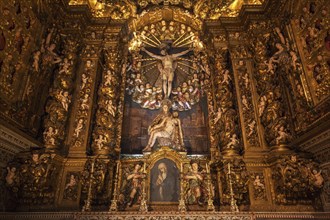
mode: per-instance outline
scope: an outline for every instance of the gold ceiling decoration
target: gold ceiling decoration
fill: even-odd
[[[243,5],[261,5],[266,1],[264,0],[193,0],[69,0],[69,6],[89,5],[88,6],[91,12],[94,17],[105,18],[109,18],[117,20],[122,19],[127,19],[131,17],[135,17],[139,14],[151,7],[164,6],[176,6],[186,10],[194,14],[194,16],[204,19],[209,19],[213,20],[218,19],[221,17],[237,17]]]

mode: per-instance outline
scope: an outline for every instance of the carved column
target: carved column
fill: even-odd
[[[267,145],[272,147],[273,150],[282,151],[282,152],[288,150],[287,143],[289,143],[292,139],[290,119],[291,118],[287,106],[287,102],[285,94],[285,91],[282,86],[283,82],[281,79],[281,74],[285,74],[281,65],[283,65],[281,62],[285,60],[285,56],[287,55],[284,50],[284,45],[281,41],[282,37],[279,31],[274,30],[275,34],[271,31],[269,24],[263,23],[261,24],[257,23],[250,26],[251,39],[252,51],[254,55],[255,65],[255,74],[254,74],[258,96],[258,115],[264,130],[265,140]]]
[[[234,75],[234,79],[238,104],[242,132],[242,138],[244,143],[245,151],[250,150],[255,150],[262,147],[263,140],[258,129],[260,127],[260,123],[257,116],[257,104],[255,101],[256,96],[253,81],[251,57],[245,45],[233,45],[231,48],[231,53],[232,63]],[[234,38],[234,40],[244,40],[241,32],[241,36],[236,34],[234,35],[237,39]]]
[[[47,115],[44,121],[44,127],[43,138],[47,153],[48,152],[57,152],[62,144],[65,138],[66,134],[66,126],[69,114],[69,110],[71,109],[71,99],[73,88],[73,80],[75,76],[75,68],[77,61],[77,53],[78,45],[76,40],[68,38],[63,41],[64,47],[64,55],[62,59],[58,58],[58,61],[60,61],[58,70],[56,70],[53,84],[50,90],[50,96],[46,105],[46,111]]]
[[[228,49],[216,49],[215,58],[215,66],[214,93],[214,102],[213,123],[214,127],[216,127],[214,135],[217,139],[221,154],[225,156],[232,156],[239,155],[241,148],[241,143],[238,128],[235,93],[234,84],[234,80],[229,53]]]
[[[77,75],[76,83],[77,85],[75,93],[73,97],[74,102],[71,117],[70,125],[67,139],[65,144],[68,146],[69,156],[72,157],[85,157],[91,130],[91,124],[93,109],[92,105],[95,97],[95,91],[98,80],[97,77],[99,70],[100,72],[99,57],[99,48],[100,42],[91,42],[85,41],[85,48],[81,56],[81,63]]]
[[[96,116],[95,125],[93,131],[93,135],[92,150],[94,155],[101,155],[118,154],[120,150],[119,143],[120,143],[122,120],[122,105],[124,93],[126,64],[126,56],[117,43],[104,49],[104,53],[105,61],[102,80],[98,90],[98,108],[96,112]]]

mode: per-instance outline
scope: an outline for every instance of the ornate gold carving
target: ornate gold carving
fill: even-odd
[[[115,92],[120,91],[120,87],[121,77],[126,69],[124,64],[122,70],[118,61],[118,47],[115,48],[109,48],[105,51],[106,61],[106,66],[103,72],[103,79],[98,91],[99,95],[98,103],[99,107],[97,111],[96,122],[96,126],[93,132],[93,140],[92,149],[95,155],[102,154],[107,155],[112,152],[116,146],[117,138],[115,134],[118,128],[115,123],[118,122],[118,115],[121,110],[119,106],[120,96]]]
[[[46,154],[41,154],[37,152],[32,152],[31,158],[28,158],[23,161],[14,161],[8,165],[8,170],[6,178],[7,185],[9,189],[13,192],[13,198],[18,199],[19,203],[23,204],[53,204],[55,197],[55,190],[57,182],[56,179],[57,174],[55,163],[53,159],[54,155]]]
[[[255,76],[257,83],[257,92],[259,96],[258,107],[258,113],[262,124],[265,130],[265,139],[269,145],[275,145],[286,144],[292,140],[291,128],[288,124],[290,117],[289,113],[285,111],[286,105],[282,102],[286,99],[283,93],[284,88],[281,85],[281,79],[285,76],[282,76],[286,71],[287,66],[285,64],[289,59],[286,50],[288,42],[285,38],[280,28],[275,27],[271,33],[269,30],[269,24],[261,22],[250,25],[252,35],[256,41],[250,43],[255,46],[252,50],[255,55],[256,68],[257,72]],[[257,27],[266,27],[266,32],[262,33],[258,33]],[[269,55],[270,51],[266,46],[272,44],[273,52]]]
[[[232,155],[237,155],[240,150],[242,146],[239,135],[238,137],[237,120],[238,120],[237,113],[234,107],[234,98],[233,89],[234,87],[232,71],[230,69],[230,61],[228,55],[228,51],[225,47],[224,49],[218,49],[215,55],[215,75],[213,87],[214,93],[214,106],[216,110],[213,109],[213,105],[210,111],[211,134],[211,141],[219,145],[220,151],[225,154]]]
[[[273,170],[274,188],[276,195],[276,203],[281,204],[305,204],[312,203],[314,199],[318,196],[323,185],[324,180],[321,174],[321,171],[318,165],[314,162],[308,159],[303,158],[296,155],[291,155],[290,157],[288,156],[280,160],[273,166]]]
[[[194,104],[198,103],[204,92],[203,90],[209,82],[210,72],[204,51],[205,47],[204,43],[200,40],[196,31],[189,26],[175,22],[167,22],[163,20],[160,22],[154,23],[134,33],[129,45],[129,49],[132,55],[129,71],[127,71],[127,76],[128,80],[126,89],[128,94],[132,95],[133,101],[140,104],[143,108],[154,109],[160,108],[161,101],[165,98],[170,98],[173,104],[172,108],[179,111],[190,110]],[[194,49],[193,56],[190,52],[189,46]],[[181,52],[172,52],[181,48]],[[157,53],[160,49],[160,54]]]
[[[222,205],[230,205],[232,211],[237,211],[236,207],[242,205],[247,205],[250,203],[249,198],[248,182],[249,178],[245,163],[242,159],[237,158],[235,159],[222,161],[221,178],[221,183],[222,187],[221,198]]]
[[[295,15],[291,23],[295,31],[296,41],[299,46],[298,48],[304,62],[308,83],[316,99],[315,102],[318,103],[329,95],[330,77],[329,66],[328,62],[330,55],[330,46],[329,48],[330,37],[329,30],[325,27],[330,23],[329,10],[326,1],[307,1],[299,5],[301,6],[295,10]]]
[[[242,97],[240,98],[241,104],[240,106],[243,113],[244,126],[246,139],[248,143],[247,142],[247,147],[251,146],[254,147],[261,147],[259,142],[257,129],[258,121],[255,114],[252,95],[252,80],[248,71],[247,65],[246,61],[242,60],[236,60],[234,64],[236,68],[237,73],[238,83],[240,90],[238,94]]]
[[[132,1],[134,0],[117,1],[109,0],[105,1],[89,0],[70,0],[69,3],[70,6],[81,5],[88,5],[89,9],[95,17],[109,17],[113,19],[127,19],[135,16],[138,10],[140,11],[149,7],[156,6],[175,6],[183,8],[183,9],[193,11],[195,15],[204,19],[210,19],[215,20],[221,17],[237,17],[243,5],[262,5],[265,0],[247,0],[249,1],[239,0],[221,1],[215,2],[211,0],[204,0],[200,1],[194,0],[140,0]]]

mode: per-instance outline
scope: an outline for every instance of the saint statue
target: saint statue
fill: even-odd
[[[175,66],[174,63],[177,59],[177,58],[186,54],[190,51],[190,49],[174,54],[169,55],[166,49],[162,49],[161,52],[161,56],[155,54],[150,52],[144,48],[142,48],[142,51],[146,52],[148,55],[161,61],[162,65],[158,66],[160,73],[162,77],[163,85],[163,90],[165,98],[169,97],[172,91],[172,84],[174,76],[174,72],[176,68],[176,64]]]
[[[170,111],[171,102],[168,100],[164,100],[162,103],[162,112],[155,118],[151,124],[148,129],[148,133],[150,136],[148,141],[148,145],[142,151],[150,151],[158,139],[159,144],[163,146],[169,146],[177,150],[184,150],[183,145],[183,137],[181,123],[180,119],[178,117],[178,113],[174,111],[173,116]]]

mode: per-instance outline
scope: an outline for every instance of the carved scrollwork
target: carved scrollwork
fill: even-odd
[[[13,192],[12,196],[18,199],[19,203],[23,204],[53,204],[55,197],[55,189],[57,181],[55,181],[57,173],[55,163],[54,165],[53,156],[49,154],[41,154],[36,152],[32,152],[31,158],[26,158],[22,160],[15,159],[13,165],[9,165],[7,174],[6,179],[7,187]]]
[[[323,186],[324,180],[322,176],[321,171],[318,165],[314,162],[312,160],[303,158],[296,155],[292,155],[284,158],[280,160],[274,165],[273,170],[273,177],[276,196],[276,202],[279,204],[291,205],[296,204],[309,204],[313,202],[319,194]]]

